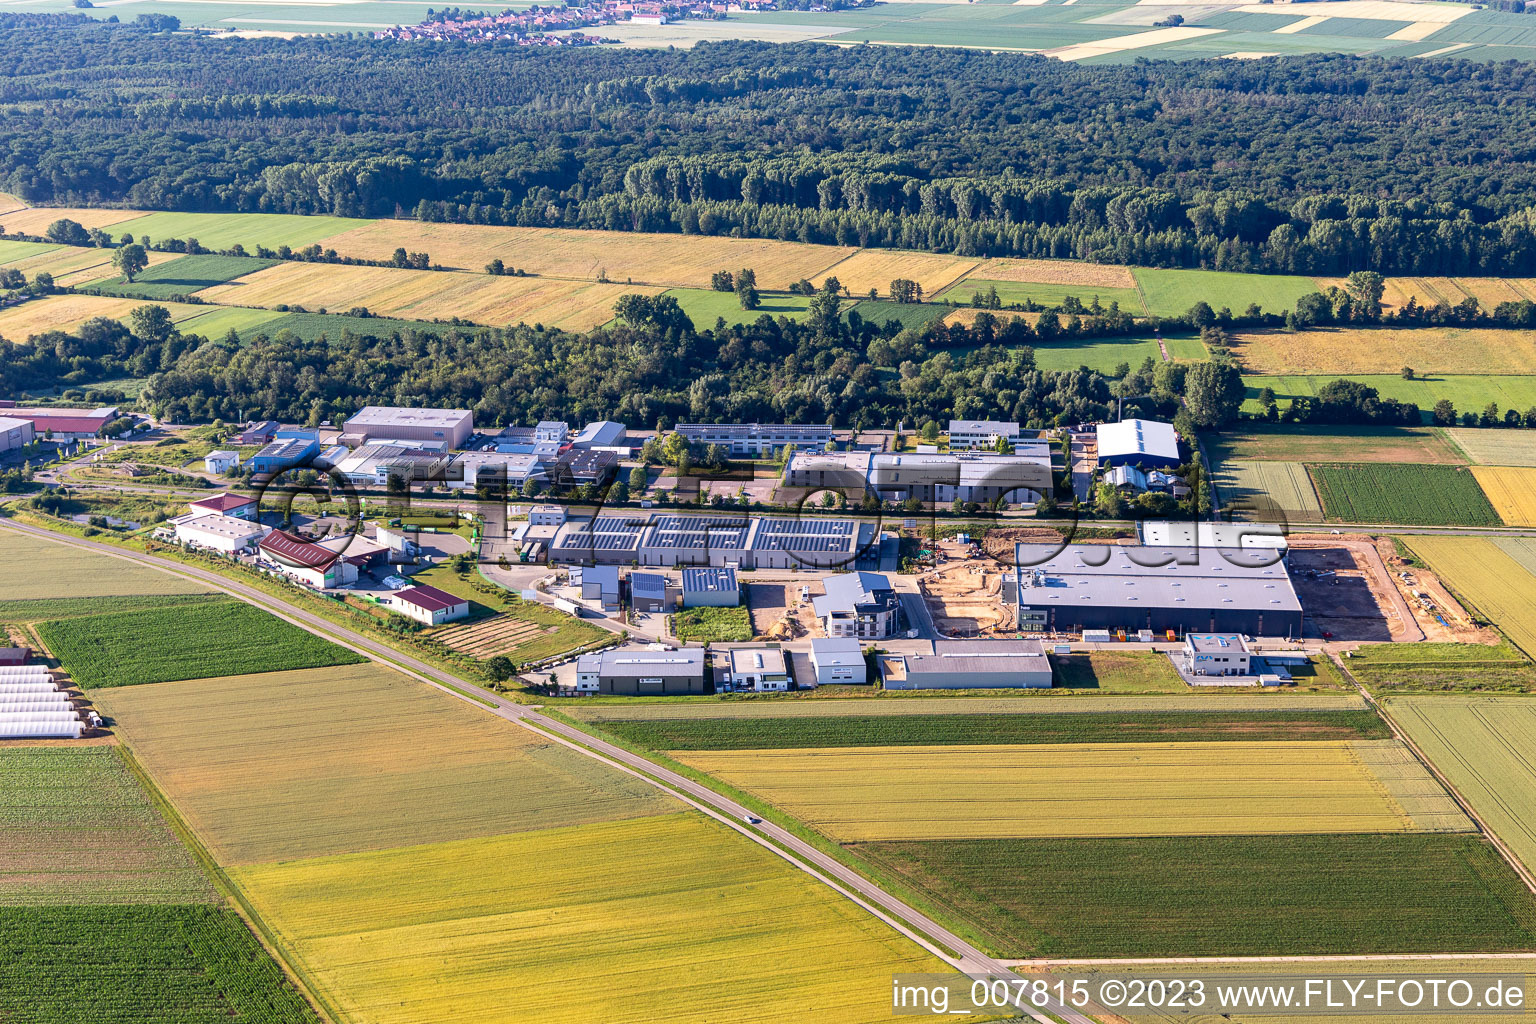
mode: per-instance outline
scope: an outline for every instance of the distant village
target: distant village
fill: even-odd
[[[775,0],[729,0],[725,3],[702,0],[607,0],[579,5],[535,5],[520,11],[508,10],[492,16],[452,9],[430,13],[427,19],[416,25],[395,27],[375,32],[378,39],[484,42],[504,41],[522,45],[566,46],[595,45],[615,41],[574,30],[622,23],[664,25],[686,20],[720,20],[734,13],[800,9],[816,12],[874,6],[875,0],[815,0],[809,3],[779,2]]]

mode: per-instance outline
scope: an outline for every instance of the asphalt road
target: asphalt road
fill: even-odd
[[[14,522],[4,522],[0,528],[146,565],[207,584],[371,658],[405,670],[430,685],[511,722],[550,735],[576,751],[643,779],[717,820],[824,883],[960,971],[1023,980],[1002,961],[995,959],[823,852],[784,829],[765,821],[748,827],[748,810],[705,786],[617,746],[566,725],[524,705],[515,704],[367,636],[323,618],[258,589],[206,569]],[[1052,1024],[1052,1017],[1067,1024],[1094,1024],[1092,1019],[1051,999],[1043,1008],[1051,1017],[1026,1004],[1018,1008],[1043,1024]]]

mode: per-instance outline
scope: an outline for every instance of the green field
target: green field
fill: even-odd
[[[200,867],[176,838],[114,746],[85,747],[12,747],[0,750],[0,898],[0,906],[76,904],[87,892],[91,903],[131,904],[213,902],[217,897]]]
[[[366,659],[241,601],[214,601],[184,606],[123,612],[106,611],[111,605],[103,602],[103,615],[40,622],[37,633],[78,684],[86,688],[122,686],[217,676],[352,664]]]
[[[31,242],[0,239],[0,265],[44,254],[63,247],[50,243],[35,243]],[[3,222],[0,222],[0,228],[3,228]]]
[[[655,750],[726,750],[917,745],[1091,743],[1134,743],[1176,740],[1193,741],[1379,739],[1391,736],[1384,722],[1372,711],[1289,713],[1282,710],[1244,714],[1196,712],[1105,714],[1103,713],[978,715],[960,714],[733,718],[727,719],[603,720],[603,728],[634,744]]]
[[[177,326],[183,335],[198,335],[213,340],[222,340],[232,329],[239,336],[254,335],[255,329],[286,315],[272,310],[239,307],[209,306],[206,311],[179,322]]]
[[[388,337],[393,334],[414,331],[436,334],[445,334],[453,330],[471,332],[477,329],[472,327],[455,328],[449,325],[381,317],[359,317],[337,314],[301,313],[277,313],[275,318],[237,329],[243,341],[259,335],[274,337],[285,330],[304,340],[314,341],[324,337],[337,340],[344,330],[360,336]]]
[[[93,597],[36,598],[17,600],[0,600],[0,622],[37,622],[100,615],[107,611],[120,612],[182,605],[220,599],[223,595],[203,594],[144,594],[114,597],[109,600]]]
[[[987,294],[994,287],[1003,305],[1027,305],[1030,301],[1046,307],[1061,306],[1068,297],[1075,297],[1088,307],[1097,296],[1102,307],[1107,309],[1112,302],[1118,303],[1121,310],[1136,316],[1145,315],[1145,307],[1137,289],[1080,285],[988,280],[981,278],[968,278],[944,291],[938,299],[969,305],[977,293]]]
[[[206,593],[207,585],[102,552],[76,547],[66,542],[0,529],[0,579],[6,581],[2,597],[6,600],[55,599],[62,597],[107,597],[119,595],[149,595]],[[112,602],[101,603],[102,610],[111,610]]]
[[[919,329],[929,323],[946,315],[949,311],[946,307],[928,303],[900,303],[867,299],[859,302],[844,313],[845,321],[849,313],[857,311],[863,319],[881,325],[890,320],[896,320],[905,328]]]
[[[253,255],[258,245],[275,250],[284,245],[297,249],[343,232],[372,223],[368,220],[331,217],[260,213],[181,213],[159,212],[112,225],[109,231],[115,239],[128,232],[137,237],[148,236],[153,243],[173,238],[184,240],[194,239],[205,248],[221,250],[240,244]]]
[[[1454,643],[1374,644],[1361,645],[1344,662],[1350,673],[1362,683],[1383,691],[1401,690],[1464,691],[1536,690],[1536,666],[1508,641],[1495,646]]]
[[[745,642],[753,639],[749,610],[744,606],[732,607],[704,607],[685,609],[672,614],[669,625],[673,636],[687,644],[701,644],[711,642]]]
[[[1374,835],[888,842],[859,844],[854,849],[967,921],[995,955],[1014,957],[1220,956],[1348,953],[1525,950],[1536,944],[1536,902],[1490,844],[1474,835]]]
[[[244,923],[231,909],[204,905],[132,906],[74,906],[0,909],[0,1020],[22,1024],[69,1024],[91,1022],[143,1022],[147,1024],[319,1024],[320,1019],[293,988]],[[92,900],[92,892],[85,890],[77,894],[82,903]]]
[[[276,261],[205,254],[184,256],[140,271],[130,283],[120,276],[98,282],[99,286],[111,293],[153,299],[170,299],[187,295],[272,266]]]
[[[1293,308],[1300,297],[1319,291],[1315,281],[1308,277],[1180,269],[1135,268],[1133,272],[1151,315],[1182,316],[1197,302],[1205,300],[1215,311],[1227,306],[1234,314],[1241,314],[1249,304],[1256,303],[1266,312],[1280,313]]]
[[[1309,469],[1328,518],[1347,522],[1420,525],[1501,526],[1501,520],[1469,470],[1458,466],[1366,464],[1312,465]]]
[[[1522,412],[1536,405],[1536,375],[1426,375],[1408,381],[1396,374],[1349,374],[1347,378],[1374,387],[1382,397],[1418,405],[1427,423],[1430,411],[1441,398],[1450,400],[1459,414],[1470,411],[1480,413],[1489,402],[1496,402],[1501,413],[1512,407]],[[1256,398],[1264,387],[1272,388],[1282,406],[1295,396],[1315,396],[1319,388],[1342,375],[1244,375],[1244,381],[1249,391],[1243,409],[1254,414],[1260,411]]]
[[[1189,688],[1178,675],[1167,658],[1161,654],[1100,651],[1062,656],[1052,655],[1051,660],[1055,673],[1054,687],[1058,689],[1074,689],[1095,690],[1112,693],[1187,693]]]
[[[1149,339],[1135,340],[1107,338],[1049,342],[1036,344],[1034,350],[1036,366],[1043,370],[1070,371],[1083,366],[1111,376],[1120,364],[1128,364],[1134,371],[1148,357],[1160,363],[1161,355],[1157,343]]]
[[[663,294],[676,299],[698,330],[712,329],[720,318],[724,318],[727,324],[752,323],[765,314],[775,318],[785,316],[793,320],[799,320],[807,314],[810,300],[803,296],[762,293],[760,307],[750,311],[742,309],[735,292],[720,292],[707,289],[675,288]]]

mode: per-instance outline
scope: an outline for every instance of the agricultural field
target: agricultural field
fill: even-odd
[[[366,317],[331,314],[307,313],[278,313],[275,318],[263,321],[249,327],[236,329],[243,341],[263,335],[273,338],[286,331],[303,340],[317,341],[322,338],[339,339],[344,331],[360,336],[387,337],[393,334],[413,331],[441,335],[454,331],[469,333],[475,329],[418,321],[411,321],[380,317]]]
[[[1495,624],[1528,655],[1536,653],[1536,574],[1496,543],[1488,539],[1444,536],[1417,536],[1408,540],[1409,546],[1464,603]]]
[[[712,329],[721,317],[728,325],[754,322],[763,315],[800,320],[807,316],[810,300],[802,296],[775,294],[761,294],[761,305],[755,310],[743,310],[735,292],[719,292],[701,288],[674,288],[664,293],[677,301],[698,330]],[[638,291],[642,289],[627,288],[623,291]],[[612,320],[612,310],[610,306],[608,319]]]
[[[942,300],[969,304],[977,293],[988,295],[991,289],[995,289],[1001,302],[1006,305],[1025,305],[1031,302],[1048,307],[1060,306],[1069,297],[1076,297],[1086,306],[1090,306],[1095,297],[1106,310],[1112,303],[1118,303],[1119,308],[1136,316],[1145,316],[1145,309],[1140,293],[1133,288],[1109,288],[1078,285],[996,280],[972,276],[947,289],[937,297]]]
[[[1536,467],[1496,467],[1479,465],[1471,468],[1471,472],[1504,523],[1511,526],[1536,527]],[[1536,450],[1536,438],[1532,438],[1531,447]]]
[[[1235,313],[1241,313],[1251,304],[1258,304],[1265,312],[1280,313],[1294,308],[1298,299],[1318,290],[1314,281],[1308,277],[1235,273],[1215,271],[1135,268],[1133,272],[1150,314],[1169,316],[1183,315],[1197,302],[1204,301],[1214,309],[1229,308]]]
[[[275,265],[275,261],[207,254],[182,256],[156,264],[138,273],[132,283],[118,275],[98,282],[104,287],[120,294],[133,295],[144,299],[161,300],[190,295],[245,275],[253,274]]]
[[[52,330],[69,331],[98,316],[124,321],[135,308],[146,304],[143,299],[110,297],[80,294],[65,294],[37,299],[0,311],[0,336],[19,343]],[[158,302],[169,310],[173,320],[180,321],[204,311],[204,307],[186,304]]]
[[[1255,518],[1263,519],[1283,516],[1285,520],[1301,523],[1322,522],[1323,509],[1305,466],[1292,462],[1224,460],[1217,463],[1211,476],[1219,502],[1224,506],[1233,506],[1235,510],[1245,510]]]
[[[822,246],[774,240],[627,232],[446,224],[403,220],[381,220],[321,240],[321,244],[340,253],[370,259],[388,259],[397,247],[427,252],[435,265],[478,272],[495,257],[503,260],[506,266],[544,277],[610,281],[627,284],[651,284],[672,287],[707,287],[713,271],[754,268],[759,289],[782,291],[801,279],[819,278],[831,266],[855,252],[851,247]]]
[[[1099,289],[1101,294],[1110,291],[1135,291],[1138,284],[1131,269],[1123,266],[1064,260],[997,258],[986,260],[972,275],[992,281],[1056,285],[1077,289],[1073,293],[1083,298],[1083,290]]]
[[[865,841],[1098,836],[1374,832],[1465,829],[1469,823],[1410,755],[1394,741],[1255,742],[911,746],[820,749],[683,752],[674,755],[679,761],[762,798],[841,842]]]
[[[46,237],[48,226],[61,219],[73,220],[86,229],[112,227],[114,235],[118,234],[115,225],[140,217],[139,211],[115,209],[55,207],[29,208],[5,212],[0,225],[6,233]]]
[[[1143,743],[1175,740],[1202,742],[1379,739],[1391,737],[1388,728],[1373,711],[1290,713],[1277,709],[1245,714],[1191,711],[1160,713],[1150,710],[1111,714],[1083,708],[1077,714],[971,714],[963,713],[810,717],[700,718],[661,720],[604,720],[603,728],[633,744],[654,750],[730,750],[931,745],[1114,743]]]
[[[262,309],[248,309],[230,306],[207,306],[202,308],[206,310],[178,322],[178,330],[185,335],[198,335],[211,340],[223,340],[231,330],[238,336],[253,335],[256,329],[285,316],[280,312]]]
[[[971,272],[980,264],[980,260],[908,250],[859,249],[810,280],[819,288],[828,277],[835,277],[848,294],[856,298],[866,295],[874,288],[881,295],[889,295],[890,282],[895,279],[910,279],[922,287],[922,296],[931,298]]]
[[[662,813],[677,807],[651,787],[389,669],[371,663],[335,669],[277,672],[177,682],[93,694],[158,784],[221,864],[244,864],[380,849]]]
[[[510,655],[524,645],[539,638],[550,627],[542,627],[532,622],[517,620],[505,615],[496,615],[489,618],[452,625],[432,632],[430,637],[458,652],[482,660],[501,655]]]
[[[628,1024],[660,1020],[804,1019],[807,1006],[819,1024],[859,1024],[888,1015],[892,972],[945,970],[942,965],[858,907],[766,850],[743,841],[725,827],[692,812],[236,869],[231,874],[285,945],[295,950],[328,1002],[346,1019],[392,1024],[493,1019],[498,1007],[516,1006],[518,1020]],[[593,870],[593,851],[622,851],[623,871]],[[727,964],[730,984],[720,984]]]
[[[1212,456],[1216,461],[1229,460],[1296,462],[1366,462],[1460,464],[1465,461],[1437,427],[1333,426],[1297,426],[1285,424],[1240,425],[1215,436],[1208,441]]]
[[[327,266],[322,273],[307,263],[285,262],[263,269],[258,265],[247,275],[214,284],[198,294],[205,301],[254,307],[298,304],[308,309],[338,311],[362,307],[379,316],[424,320],[459,318],[496,327],[520,323],[539,323],[571,330],[587,330],[611,319],[613,303],[626,292],[658,294],[660,290],[616,285],[466,273],[357,266]]]
[[[896,320],[905,328],[920,329],[932,321],[944,318],[949,311],[947,307],[928,303],[899,303],[888,301],[867,299],[857,303],[843,314],[845,318],[853,311],[857,311],[864,320],[882,325],[891,320]]]
[[[6,602],[66,598],[94,598],[136,595],[198,594],[209,592],[207,585],[106,554],[0,528],[0,578],[6,581],[3,598]],[[112,602],[103,602],[101,608],[112,608]]]
[[[1536,576],[1536,539],[1524,538],[1498,538],[1495,542],[1503,552],[1514,559],[1529,572]]]
[[[57,286],[79,287],[93,284],[117,275],[117,271],[111,264],[113,249],[62,246],[46,243],[0,241],[0,260],[7,268],[22,271],[30,281],[40,273],[49,273]],[[152,252],[146,254],[151,268],[178,258],[176,254]]]
[[[670,618],[670,630],[673,636],[687,644],[700,644],[712,642],[745,642],[753,639],[749,610],[746,606],[732,607],[706,607],[686,609],[673,613]]]
[[[470,621],[448,626],[430,634],[455,649],[479,658],[503,654],[520,663],[539,661],[604,639],[608,634],[599,627],[535,602],[524,602],[516,595],[475,575],[457,573],[446,564],[415,574],[415,579],[461,597],[470,602]]]
[[[1328,518],[1344,522],[1424,525],[1499,526],[1500,519],[1470,471],[1460,466],[1365,464],[1313,465],[1309,469]]]
[[[1389,277],[1384,280],[1383,308],[1390,312],[1402,307],[1411,297],[1421,306],[1432,306],[1440,303],[1455,306],[1469,297],[1476,297],[1484,310],[1492,310],[1501,302],[1529,300],[1536,297],[1531,279],[1400,277]],[[1321,278],[1317,281],[1321,289],[1330,286],[1344,287],[1344,278]]]
[[[214,902],[215,892],[193,857],[180,843],[114,747],[11,747],[0,749],[0,887],[0,908],[78,903],[115,904]]]
[[[1446,428],[1445,433],[1453,443],[1463,451],[1472,462],[1483,465],[1511,467],[1536,467],[1536,437],[1529,431],[1521,429],[1477,428]]]
[[[1476,695],[1391,696],[1385,705],[1388,713],[1441,772],[1469,805],[1528,868],[1536,869],[1536,768],[1529,755],[1536,741],[1536,701],[1529,697]]]
[[[1399,373],[1387,374],[1350,374],[1348,378],[1376,389],[1380,397],[1418,405],[1426,422],[1434,405],[1442,399],[1450,401],[1459,414],[1469,412],[1480,413],[1489,402],[1496,404],[1501,412],[1513,408],[1522,412],[1536,405],[1536,375],[1417,375],[1411,380],[1404,379]],[[1315,397],[1321,387],[1340,378],[1336,375],[1303,375],[1282,376],[1244,375],[1249,397],[1243,407],[1245,411],[1255,413],[1261,411],[1256,399],[1262,388],[1271,387],[1281,405],[1299,396]]]
[[[0,1000],[0,1019],[18,1022],[61,1022],[152,1021],[161,1024],[227,1024],[234,1021],[267,1024],[321,1024],[318,1016],[292,986],[239,916],[226,907],[196,905],[110,906],[84,905],[0,910]],[[90,900],[90,891],[83,891],[82,904]]]
[[[128,686],[207,677],[208,673],[233,674],[352,664],[363,660],[359,655],[243,602],[231,600],[115,613],[105,601],[102,615],[39,622],[36,632],[78,685],[87,688]]]
[[[1536,690],[1536,666],[1516,648],[1506,641],[1496,645],[1453,643],[1395,643],[1360,645],[1344,662],[1355,679],[1380,692],[1425,691],[1469,691]]]
[[[1536,340],[1527,332],[1482,328],[1321,327],[1292,333],[1276,329],[1234,331],[1230,345],[1245,374],[1266,375],[1306,374],[1319,375],[1400,374],[1404,365],[1432,375],[1536,375]]]
[[[98,615],[108,606],[112,611],[123,611],[170,607],[222,599],[222,594],[143,594],[128,596],[118,596],[107,603],[96,597],[44,597],[18,600],[8,599],[0,600],[0,622],[31,623]]]
[[[276,250],[284,245],[298,249],[343,232],[363,227],[373,222],[367,220],[322,216],[263,213],[200,213],[153,212],[132,214],[132,219],[113,222],[111,233],[116,237],[128,232],[139,238],[148,236],[153,244],[169,239],[195,240],[205,248],[218,250],[229,249],[238,244],[254,254],[256,247],[261,246]]]
[[[1115,839],[1052,839],[863,843],[854,850],[970,923],[993,954],[1008,957],[1115,957],[1250,956],[1522,950],[1536,941],[1536,902],[1490,843],[1475,835],[1390,835],[1234,836]]]
[[[1121,364],[1128,364],[1133,370],[1149,357],[1160,363],[1161,354],[1155,341],[1109,338],[1097,339],[1086,338],[1073,340],[1055,340],[1034,346],[1035,365],[1042,370],[1069,371],[1085,366],[1108,376],[1113,376]]]

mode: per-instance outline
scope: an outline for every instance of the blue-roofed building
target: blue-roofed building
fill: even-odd
[[[319,453],[320,445],[317,436],[298,437],[276,440],[264,447],[247,461],[248,468],[255,474],[272,475],[307,461]]]
[[[629,578],[631,607],[636,611],[649,612],[659,612],[667,610],[667,581],[664,575],[657,573],[645,573],[637,572],[630,574]]]
[[[686,568],[682,570],[682,599],[684,608],[703,607],[737,607],[741,600],[740,586],[735,569],[728,567],[712,567],[708,568]]]

